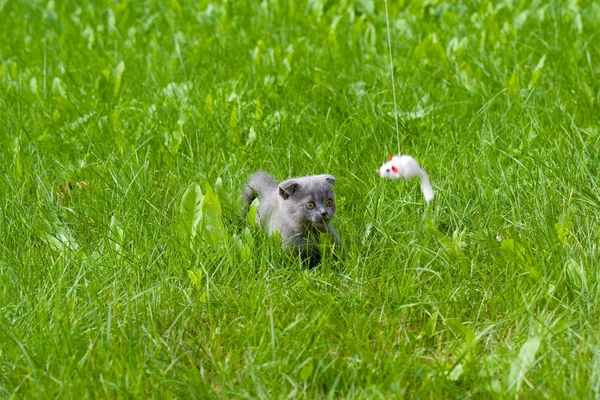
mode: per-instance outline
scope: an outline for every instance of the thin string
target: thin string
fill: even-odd
[[[398,155],[401,156],[400,149],[400,139],[398,121],[398,117],[396,96],[395,85],[394,72],[392,50],[391,44],[390,29],[387,0],[384,0],[385,5],[386,17],[387,35],[390,60],[390,66],[392,86],[393,97],[394,103],[394,112],[396,133],[397,139],[398,151]]]

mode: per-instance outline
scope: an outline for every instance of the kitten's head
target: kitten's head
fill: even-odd
[[[330,175],[319,175],[290,179],[280,183],[278,188],[280,209],[285,212],[297,222],[308,226],[312,225],[318,228],[323,228],[327,222],[332,219],[335,213],[335,197],[332,184],[336,182],[336,178]]]

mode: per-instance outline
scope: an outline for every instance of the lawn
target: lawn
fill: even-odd
[[[384,2],[379,0],[81,1],[0,0],[0,398],[579,398],[600,398],[600,35],[600,5],[597,1],[527,0],[444,2],[436,0],[390,1],[389,13],[399,125],[396,131]],[[241,191],[249,173],[261,169],[278,178],[327,173],[337,177],[335,226],[343,240],[346,256],[336,260],[324,241],[324,262],[314,270],[302,272],[298,262],[283,257],[280,245],[241,215]],[[397,149],[418,159],[431,178],[437,196],[427,207],[417,182],[383,180],[374,172]]]

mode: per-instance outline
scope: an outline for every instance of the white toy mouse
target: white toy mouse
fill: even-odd
[[[393,156],[388,157],[388,162],[382,165],[378,171],[379,175],[384,178],[409,180],[416,177],[420,177],[421,189],[428,204],[434,198],[434,194],[428,175],[420,167],[417,161],[413,157],[405,155],[400,156]]]

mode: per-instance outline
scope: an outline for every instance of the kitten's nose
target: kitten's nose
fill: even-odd
[[[321,211],[321,215],[324,217],[327,217],[328,216],[328,212],[324,211],[322,213]]]

